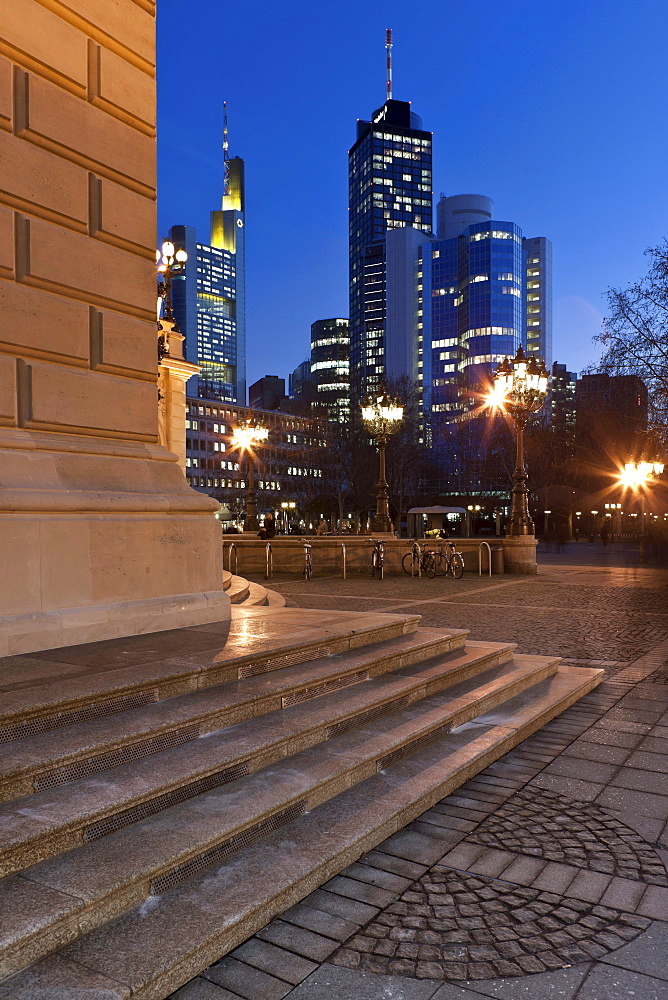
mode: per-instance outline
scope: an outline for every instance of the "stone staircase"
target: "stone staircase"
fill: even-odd
[[[223,589],[227,592],[232,604],[248,606],[261,606],[284,607],[286,603],[285,598],[277,592],[256,583],[250,582],[244,578],[232,574],[227,571],[223,571]]]
[[[511,645],[471,642],[463,630],[418,628],[419,617],[248,606],[235,604],[230,621],[13,657],[0,661],[0,866],[0,1000],[163,998],[282,912],[557,715],[598,683],[603,671],[561,666],[557,657],[517,655]]]

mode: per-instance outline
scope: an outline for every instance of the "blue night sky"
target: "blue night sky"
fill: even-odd
[[[246,160],[248,383],[268,373],[285,376],[309,354],[310,325],[315,319],[348,315],[347,266],[347,152],[355,137],[355,122],[383,103],[385,92],[384,28],[394,29],[394,98],[409,101],[434,135],[434,205],[440,194],[481,193],[494,199],[496,219],[515,221],[527,236],[546,235],[554,246],[554,358],[577,372],[600,355],[592,340],[605,313],[605,289],[638,279],[647,267],[643,251],[668,235],[667,133],[666,124],[668,5],[664,0],[479,0],[472,4],[430,0],[338,0],[231,3],[226,0],[160,0],[158,7],[159,77],[159,233],[173,224],[195,225],[201,241],[208,242],[209,210],[220,207],[222,183],[222,100],[229,105],[230,153]]]

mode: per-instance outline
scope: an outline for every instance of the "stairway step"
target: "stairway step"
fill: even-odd
[[[466,637],[465,630],[431,630],[412,632],[366,646],[347,650],[261,675],[204,688],[120,713],[0,745],[0,801],[6,801],[86,776],[197,738],[209,732],[254,716],[319,696],[331,690],[358,683],[367,677],[462,647]]]
[[[32,866],[23,874],[0,883],[0,903],[13,900],[19,891],[17,884],[28,879],[62,895],[54,900],[51,914],[44,906],[40,923],[32,912],[28,918],[30,933],[24,942],[17,940],[16,921],[11,939],[4,947],[5,975],[27,964],[24,945],[33,959],[41,944],[42,954],[59,946],[67,933],[73,940],[77,931],[76,918],[90,928],[130,908],[149,896],[160,895],[179,883],[283,826],[381,769],[390,768],[428,744],[448,738],[446,733],[555,673],[558,662],[555,658],[526,656],[496,666],[393,714],[389,726],[387,716],[278,762],[254,774],[170,808],[150,818],[53,859]],[[73,898],[69,914],[63,912],[65,897]]]
[[[430,659],[407,666],[411,659],[417,660],[424,648],[409,646],[404,638],[404,650],[395,650],[397,670],[372,676],[367,681],[214,731],[208,736],[152,757],[123,764],[96,777],[84,778],[0,805],[0,826],[4,834],[0,855],[0,871],[4,876],[134,821],[138,813],[148,815],[173,804],[169,797],[181,802],[211,787],[217,787],[291,754],[334,738],[446,688],[455,697],[458,683],[465,682],[474,688],[485,671],[504,665],[512,654],[512,646],[500,644],[481,645],[474,651],[456,649],[444,657],[441,651]],[[371,669],[389,666],[386,662],[371,664]],[[554,668],[556,659],[542,658]]]
[[[267,836],[260,842],[240,850],[222,864],[205,870],[160,895],[147,898],[128,911],[0,985],[0,1000],[34,1000],[39,988],[56,982],[63,996],[72,996],[95,980],[109,989],[107,1000],[133,995],[133,1000],[153,1000],[164,997],[246,939],[278,913],[291,906],[510,749],[599,683],[603,671],[561,666],[557,672],[494,711],[494,723],[472,722],[344,791]]]
[[[338,612],[301,612],[296,616],[286,609],[259,607],[235,610],[230,621],[89,644],[2,659],[3,685],[0,713],[0,744],[126,710],[134,706],[155,702],[189,690],[217,685],[229,679],[276,670],[286,666],[416,631],[420,616],[408,616]]]
[[[282,608],[286,606],[286,598],[278,592],[269,588],[266,588],[266,594],[267,598],[266,602],[268,606],[273,607]]]
[[[248,593],[244,601],[244,605],[252,606],[256,605],[263,606],[267,604],[267,592],[266,588],[259,584],[251,582],[248,585]]]
[[[250,585],[246,579],[235,575],[232,575],[227,593],[232,604],[240,604],[248,597]]]

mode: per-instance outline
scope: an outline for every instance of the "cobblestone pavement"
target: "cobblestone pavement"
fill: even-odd
[[[466,576],[460,581],[360,578],[273,581],[296,606],[420,612],[424,625],[470,627],[473,639],[517,642],[521,652],[559,653],[569,663],[604,667],[605,682],[571,708],[279,918],[173,995],[180,1000],[470,1000],[492,997],[515,1000],[668,1000],[668,570],[637,566],[631,549],[577,545],[562,553],[544,553],[537,578]]]

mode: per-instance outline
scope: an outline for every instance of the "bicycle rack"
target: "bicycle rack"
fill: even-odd
[[[343,579],[346,579],[346,547],[345,543],[341,543],[342,565],[342,575]]]
[[[382,580],[384,579],[384,544],[380,539],[377,543],[379,553],[380,561],[380,574],[379,579]]]
[[[232,574],[232,553],[234,550],[234,554],[235,566],[234,575],[237,575],[238,571],[238,554],[236,545],[234,543],[230,543],[228,549],[228,571]]]
[[[271,543],[267,542],[266,547],[266,568],[265,579],[270,579],[273,574],[273,553]]]
[[[489,576],[492,577],[492,563],[491,548],[488,542],[482,541],[479,545],[478,555],[479,575],[482,575],[482,553],[483,547],[486,547],[488,552],[488,568]]]

